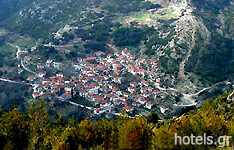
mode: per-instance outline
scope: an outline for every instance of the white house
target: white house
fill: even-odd
[[[153,105],[153,102],[152,101],[148,101],[147,103],[146,101],[146,108],[151,109]]]
[[[161,113],[163,113],[163,114],[168,110],[170,109],[165,106],[161,106],[160,109]]]

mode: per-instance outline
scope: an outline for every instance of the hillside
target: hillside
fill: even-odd
[[[125,108],[131,116],[148,114],[152,111],[157,111],[162,118],[170,118],[182,114],[203,104],[203,98],[214,97],[221,93],[231,90],[233,82],[234,52],[234,20],[233,16],[234,4],[232,0],[149,0],[145,1],[141,0],[68,0],[43,1],[13,0],[1,0],[0,5],[0,84],[4,85],[6,81],[10,84],[0,90],[0,103],[8,110],[13,103],[17,103],[23,112],[29,104],[40,99],[45,99],[48,104],[54,106],[49,113],[61,112],[68,118],[75,114],[76,119],[80,120],[82,115],[110,118],[120,114]]]

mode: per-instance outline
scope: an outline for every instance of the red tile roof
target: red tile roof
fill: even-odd
[[[134,108],[130,106],[126,106],[124,107],[123,108],[123,109],[128,110],[130,110]]]
[[[115,73],[120,73],[122,71],[120,70],[114,70]]]
[[[29,75],[27,79],[28,79],[32,80],[36,78],[37,77],[33,75]]]
[[[128,50],[125,48],[123,51],[124,54],[128,54]]]
[[[158,93],[160,91],[158,90],[153,90],[153,93]]]
[[[146,73],[146,70],[144,69],[139,69],[138,73],[139,72],[142,73]]]
[[[98,58],[96,57],[90,57],[86,58],[86,60],[96,60]]]
[[[147,104],[152,105],[154,103],[152,101],[148,101]]]

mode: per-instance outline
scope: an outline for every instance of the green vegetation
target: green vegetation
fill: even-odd
[[[165,32],[169,32],[169,34],[164,38],[160,38],[159,35],[158,31],[153,32],[151,35],[152,35],[146,43],[145,41],[145,43],[147,50],[145,52],[146,55],[151,56],[156,55],[157,53],[155,48],[152,47],[163,46],[164,46],[168,44],[168,42],[172,40],[175,33],[174,34],[174,30],[173,28],[172,30],[170,25],[165,25],[161,27],[161,31],[162,30]]]
[[[171,58],[172,50],[167,48],[164,52],[165,55],[160,57],[159,64],[163,73],[170,74],[177,77],[181,58],[190,47],[186,42],[178,44],[177,39],[181,36],[175,36],[173,19],[179,16],[175,10],[167,9],[163,11],[154,13],[150,16],[147,10],[160,7],[151,3],[140,0],[94,0],[88,1],[84,0],[56,1],[35,1],[37,6],[32,4],[34,1],[22,0],[22,6],[13,0],[9,0],[10,7],[2,5],[5,0],[0,2],[0,26],[8,30],[0,30],[0,76],[17,81],[25,80],[29,73],[25,71],[18,75],[18,63],[15,57],[16,49],[4,44],[7,42],[19,45],[23,50],[27,50],[36,44],[36,39],[42,38],[45,44],[51,42],[56,45],[65,45],[65,48],[57,48],[40,46],[33,52],[28,54],[32,56],[34,65],[29,67],[34,69],[37,62],[44,62],[50,58],[65,64],[76,61],[76,57],[84,57],[100,50],[109,53],[107,46],[111,42],[120,48],[126,47],[136,54],[140,48],[149,57],[157,57],[157,49],[168,44],[174,37],[176,54],[178,59]],[[130,119],[124,114],[115,120],[102,120],[91,122],[99,117],[83,120],[90,116],[86,109],[77,107],[64,102],[56,102],[52,107],[47,100],[46,108],[42,104],[34,105],[27,111],[25,107],[31,101],[26,101],[27,97],[31,97],[31,89],[22,85],[17,86],[0,82],[0,102],[4,110],[8,110],[13,103],[18,104],[18,110],[14,108],[8,112],[0,111],[0,149],[125,149],[209,149],[205,146],[175,146],[173,137],[175,133],[182,135],[188,135],[193,134],[197,136],[205,132],[212,136],[229,135],[234,136],[233,127],[234,105],[226,100],[226,96],[221,96],[214,100],[208,100],[205,105],[196,111],[192,111],[179,118],[158,122],[159,118],[157,113],[153,112],[147,117],[143,116]],[[192,4],[196,6],[193,13],[198,21],[204,24],[211,34],[211,40],[205,43],[201,32],[197,27],[196,46],[192,51],[192,55],[186,63],[186,71],[191,73],[198,84],[202,81],[206,81],[204,85],[225,80],[229,78],[233,80],[234,70],[234,41],[233,8],[226,8],[229,0],[192,0]],[[158,21],[157,30],[139,25],[133,22],[127,27],[115,21],[124,16],[133,16],[132,19],[141,23],[145,21],[152,25],[152,21]],[[79,27],[76,31],[63,32],[62,39],[52,39],[52,33],[63,27],[66,23],[74,27]],[[122,84],[118,85],[120,89],[126,89],[130,83],[139,79],[127,73],[122,79]],[[89,102],[80,98],[71,100],[77,103],[92,106]],[[225,23],[221,23],[217,16],[222,9]],[[184,109],[172,114],[184,113]],[[172,102],[168,96],[163,100]],[[72,116],[77,122],[71,120],[67,122]],[[146,20],[152,16],[150,23]],[[67,74],[70,69],[64,68]],[[23,10],[22,15],[17,10]],[[33,59],[40,56],[40,60]],[[75,39],[80,36],[81,40]],[[27,2],[26,6],[20,9]],[[18,112],[28,112],[27,114]]]
[[[233,52],[233,48],[234,50],[233,43],[234,45],[233,34],[234,27],[233,24],[233,5],[231,5],[229,0],[212,1],[206,0],[191,0],[192,4],[197,8],[194,12],[195,16],[200,19],[211,33],[210,40],[207,44],[202,42],[207,40],[198,34],[197,38],[197,42],[196,46],[192,51],[192,55],[189,59],[188,63],[186,66],[186,71],[191,72],[199,76],[203,79],[210,82],[217,82],[222,81],[228,79],[232,79],[233,73],[233,59],[234,61]],[[224,18],[224,23],[221,24],[221,29],[219,32],[217,25],[221,21],[217,14],[221,11]],[[222,31],[223,35],[219,33]],[[202,10],[206,10],[205,12]]]
[[[233,68],[233,63],[234,57],[233,53],[234,47],[234,40],[229,39],[222,37],[218,35],[214,35],[212,36],[213,42],[206,46],[201,46],[200,48],[196,47],[192,53],[192,57],[190,57],[188,65],[186,66],[186,70],[190,71],[188,72],[193,72],[198,75],[212,82],[218,82],[226,79],[230,77],[231,79],[231,75],[234,73]]]
[[[160,67],[161,67],[166,70],[166,73],[172,74],[176,76],[177,76],[177,75],[179,68],[179,64],[178,66],[179,62],[177,60],[169,57],[162,56],[160,59],[160,63],[159,61]]]
[[[4,44],[3,46],[2,44],[1,51],[0,53],[4,55],[4,54],[11,53],[11,54],[16,53],[17,49],[9,45]]]
[[[6,72],[1,76],[7,76],[13,78],[18,77],[20,76],[16,74],[18,73],[13,71],[16,71],[15,67],[17,67],[17,61],[14,60],[15,58],[16,49],[11,47],[11,46],[5,44],[5,43],[1,46],[0,47],[0,70],[4,72]]]
[[[127,46],[138,46],[142,40],[146,41],[147,35],[150,35],[155,31],[155,29],[147,27],[143,28],[130,27],[128,28],[120,28],[115,31],[112,36],[113,36],[115,45],[119,46],[123,47],[122,46],[126,47]]]
[[[140,0],[128,1],[130,0],[117,0],[119,1],[113,0],[103,0],[103,4],[102,9],[108,10],[110,12],[117,13],[128,14],[134,12],[138,12],[144,9],[148,10],[146,9],[157,8],[161,6],[156,4],[155,4],[148,2],[147,2]]]
[[[50,59],[48,58],[55,59],[61,61],[63,60],[63,57],[59,55],[59,51],[57,50],[53,47],[51,47],[39,46],[38,48],[37,46],[38,54],[38,55],[46,59]]]
[[[172,10],[168,9],[160,13],[157,13],[153,14],[153,17],[157,19],[162,19],[167,20],[178,17],[178,16],[174,10]]]
[[[146,40],[148,36],[152,35],[155,30],[155,29],[147,27],[140,28],[134,27],[123,27],[121,24],[117,23],[113,23],[107,20],[103,20],[97,22],[87,29],[76,29],[75,33],[77,37],[81,37],[83,41],[87,41],[84,45],[85,50],[85,54],[90,54],[94,52],[99,50],[103,51],[107,51],[107,44],[111,38],[112,39],[113,39],[115,45],[121,47],[130,47],[134,48],[138,47],[141,43],[141,41],[145,41]]]
[[[56,3],[49,1],[44,2],[42,3],[36,0],[35,4],[39,5],[41,9],[39,9],[36,14],[35,12],[30,12],[33,11],[37,7],[33,2],[29,3],[23,8],[27,11],[21,11],[23,12],[25,16],[23,17],[16,13],[13,14],[8,18],[1,23],[4,27],[12,31],[20,33],[29,35],[35,38],[41,38],[46,39],[54,32],[65,25],[65,24],[70,22],[72,20],[71,16],[78,17],[78,15],[88,4],[87,2],[83,0],[76,1],[72,0],[74,1],[65,1],[62,3]],[[53,9],[48,9],[49,6],[53,5],[58,10],[56,11]],[[60,13],[57,12],[60,11]]]
[[[4,109],[5,110],[9,110],[11,106],[11,105],[16,104],[18,106],[19,110],[22,110],[24,107],[25,97],[29,96],[28,89],[29,91],[28,86],[22,85],[15,86],[14,84],[7,84],[4,82],[0,82],[0,101],[1,105]],[[3,72],[3,76],[5,73],[6,72]]]
[[[132,19],[135,21],[144,23],[148,22],[147,19],[150,19],[152,21],[151,19],[155,19],[168,20],[173,19],[179,17],[179,13],[172,9],[165,9],[167,10],[163,10],[159,12],[159,11],[152,13],[152,14],[148,12],[141,13],[133,16],[131,16],[131,20]]]
[[[147,13],[144,13],[137,15],[135,19],[136,19],[136,20],[141,22],[142,21],[146,21],[147,17],[148,19],[148,14]]]
[[[4,36],[8,33],[7,32],[5,29],[1,29],[0,27],[0,36]]]
[[[0,2],[0,21],[8,18],[10,15],[19,10],[24,6],[28,4],[32,3],[32,0],[20,0],[22,1],[14,0],[3,0],[1,1]]]
[[[35,0],[29,2],[29,0],[23,0],[20,3],[15,0],[9,0],[9,2],[0,2],[0,20],[3,19],[3,20],[0,24],[9,30],[23,34],[29,35],[35,38],[41,38],[46,39],[51,36],[51,34],[61,28],[66,24],[73,22],[72,24],[80,26],[80,25],[89,23],[97,19],[102,17],[106,14],[110,14],[112,17],[112,19],[117,18],[118,14],[122,14],[124,15],[129,14],[133,12],[138,12],[142,10],[148,10],[146,9],[161,7],[149,2],[145,2],[141,0],[130,1],[128,0],[95,0],[91,2],[84,0],[75,0],[58,2],[54,2],[47,0],[43,1],[43,2]],[[98,11],[92,10],[95,7]],[[17,12],[18,10],[22,10],[21,13]]]
[[[191,111],[179,118],[175,118],[170,120],[166,120],[162,122],[158,122],[158,117],[157,113],[153,112],[147,117],[144,116],[131,119],[124,113],[115,120],[110,120],[102,119],[95,122],[91,122],[86,119],[76,123],[73,119],[67,122],[57,113],[53,119],[51,119],[43,103],[33,104],[28,110],[27,114],[20,113],[17,109],[13,108],[8,112],[0,111],[0,149],[57,149],[55,150],[63,149],[187,149],[216,149],[215,145],[211,146],[203,145],[175,145],[174,140],[175,133],[181,136],[187,136],[192,134],[195,136],[201,136],[205,133],[210,136],[217,138],[224,135],[234,137],[233,119],[234,113],[234,103],[226,100],[227,94],[223,94],[216,99],[208,99],[202,107],[195,111]],[[230,147],[233,143],[234,139],[232,138],[229,144]]]
[[[110,38],[112,30],[112,27],[117,27],[120,25],[118,24],[114,24],[111,22],[107,20],[102,20],[104,21],[99,21],[94,24],[93,25],[93,26],[87,29],[79,29],[75,31],[77,37],[80,37],[84,41],[88,40],[90,42],[86,42],[84,45],[86,55],[96,51],[107,51],[106,46],[107,43],[109,38]]]
[[[35,40],[29,37],[21,37],[23,38],[16,37],[18,38],[14,43],[14,44],[19,46],[22,50],[27,50],[33,47],[34,45],[35,47]]]
[[[214,1],[206,0],[192,0],[191,3],[192,1],[192,5],[193,3],[196,7],[197,8],[200,10],[205,9],[203,10],[211,11],[216,14],[218,14],[219,10],[222,10],[225,6],[229,5],[230,1],[231,0],[212,0]]]

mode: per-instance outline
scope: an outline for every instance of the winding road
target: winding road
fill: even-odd
[[[16,56],[17,59],[20,60],[20,54],[23,53],[29,53],[26,51],[22,51],[20,47],[17,45],[12,44],[10,43],[6,43],[12,47],[16,48],[17,49]]]
[[[29,53],[26,51],[22,51],[20,47],[17,45],[12,44],[10,43],[6,43],[12,47],[16,48],[17,50],[16,54],[16,58],[20,61],[20,63],[24,70],[25,70],[35,75],[37,75],[36,73],[28,68],[24,65],[22,59],[21,61],[20,54],[23,53]],[[0,81],[11,83],[18,84],[28,85],[29,86],[33,86],[34,84],[27,83],[23,82],[15,81],[3,78],[0,78]]]
[[[10,43],[6,43],[12,47],[17,48],[16,57],[20,62],[20,63],[24,70],[25,70],[35,75],[37,75],[35,72],[28,68],[24,65],[23,60],[21,60],[20,54],[23,53],[29,53],[26,51],[22,51],[20,47],[17,45],[12,44]]]
[[[189,101],[191,104],[185,105],[177,105],[183,107],[196,106],[197,104],[195,101],[195,100],[201,93],[206,91],[210,89],[215,86],[217,86],[221,84],[226,84],[226,85],[230,83],[229,81],[222,81],[224,82],[220,82],[205,88],[204,88],[196,93],[192,94],[186,94],[182,93],[183,95],[182,99]]]
[[[23,68],[25,70],[37,76],[36,72],[33,71],[25,66],[22,60],[21,61],[21,65]]]
[[[168,89],[160,87],[161,86],[156,86],[156,88],[157,88],[161,91],[173,91],[181,93],[183,95],[181,99],[184,100],[188,101],[191,104],[183,105],[178,105],[176,106],[185,107],[195,106],[198,104],[195,101],[195,100],[201,93],[206,91],[210,89],[215,86],[217,86],[221,84],[230,84],[230,82],[228,81],[222,81],[224,82],[220,82],[212,85],[208,87],[206,87],[195,93],[191,94],[182,93],[178,90],[174,88],[168,88]]]
[[[11,83],[18,84],[26,85],[31,86],[35,85],[33,84],[23,82],[15,81],[3,78],[0,78],[0,81]]]
[[[66,101],[69,103],[73,105],[77,106],[91,110],[95,109],[94,108],[86,106],[79,104],[76,103],[71,101]]]
[[[59,96],[57,96],[57,99],[63,102],[66,102],[72,105],[84,108],[91,110],[94,110],[94,108],[92,107],[85,106],[81,104],[78,104],[74,102],[67,100]]]

